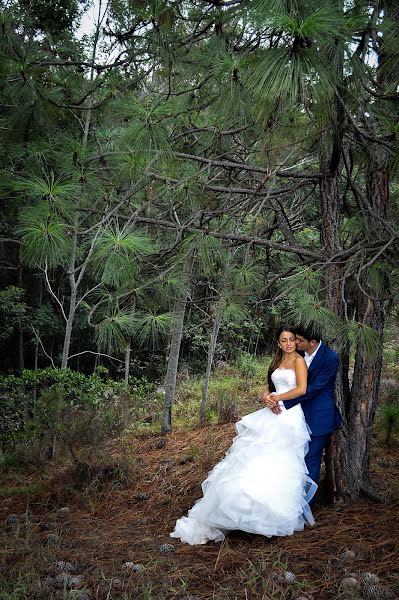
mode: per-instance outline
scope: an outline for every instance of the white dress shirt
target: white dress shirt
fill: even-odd
[[[304,359],[305,360],[308,370],[310,366],[310,365],[317,353],[322,343],[321,340],[314,352],[309,355],[305,350]]]

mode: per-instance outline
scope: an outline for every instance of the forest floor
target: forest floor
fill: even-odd
[[[346,589],[342,581],[351,572],[361,579],[368,572],[379,576],[381,584],[390,588],[393,597],[399,597],[399,459],[397,448],[386,449],[379,445],[373,458],[372,483],[377,490],[388,498],[387,504],[377,504],[365,499],[349,505],[339,504],[332,507],[315,506],[316,525],[287,538],[270,538],[238,532],[231,532],[223,543],[192,547],[170,538],[176,518],[183,516],[201,494],[200,485],[207,473],[229,446],[234,435],[234,425],[211,425],[188,432],[176,432],[164,437],[157,435],[126,436],[109,442],[78,468],[69,461],[48,462],[39,474],[37,469],[12,471],[0,475],[0,520],[4,525],[1,535],[0,572],[0,600],[68,598],[108,600],[141,599],[221,600],[300,599],[325,600],[368,597],[352,588]],[[286,582],[284,572],[293,572],[297,580]]]

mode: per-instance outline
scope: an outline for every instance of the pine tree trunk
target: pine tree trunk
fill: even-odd
[[[359,272],[359,284],[357,296],[357,318],[359,322],[372,328],[380,336],[381,344],[375,351],[374,357],[369,356],[359,347],[356,352],[351,394],[351,403],[348,418],[349,460],[347,466],[347,478],[352,484],[350,497],[355,498],[362,492],[373,495],[369,482],[370,461],[372,456],[372,437],[374,421],[378,401],[382,362],[382,346],[385,317],[383,298],[383,290],[375,289],[368,267]],[[389,201],[389,182],[391,163],[391,154],[384,144],[368,140],[363,142],[367,153],[366,200],[364,207],[365,216],[368,221],[370,231],[375,239],[386,237],[385,227],[378,218],[387,220],[387,212]],[[391,70],[386,68],[385,62],[387,58],[382,37],[378,55],[377,81],[379,94],[383,95],[392,91],[392,86],[396,87]],[[384,11],[384,18],[399,21],[399,12],[396,0],[385,0],[379,9]],[[379,99],[375,100],[376,109],[386,113],[391,112],[392,121],[397,121],[398,114],[394,104]],[[376,123],[374,136],[382,135]],[[389,289],[389,283],[387,279],[383,288]]]
[[[177,375],[181,342],[183,334],[183,327],[189,290],[189,283],[192,266],[191,260],[187,259],[184,266],[183,279],[183,287],[176,301],[175,305],[172,329],[167,366],[167,371],[164,384],[165,395],[161,428],[161,433],[165,434],[172,430],[172,408],[175,396]]]
[[[372,451],[372,443],[373,425],[378,399],[382,362],[382,349],[378,349],[377,356],[369,357],[359,348],[356,353],[351,399],[352,397],[348,428],[350,443],[350,457],[348,477],[356,482],[355,487],[356,492],[361,492],[363,484],[369,485],[369,470]],[[384,325],[384,310],[381,302],[373,302],[369,298],[359,298],[359,316],[362,322],[371,327],[382,336]]]
[[[71,292],[70,300],[70,304],[68,317],[66,325],[63,348],[61,368],[63,369],[67,368],[68,358],[69,360],[70,349],[72,334],[73,325],[75,314],[77,297],[76,290]]]
[[[200,412],[200,422],[204,424],[206,417],[206,406],[208,394],[208,390],[211,373],[216,346],[219,332],[222,321],[222,308],[219,304],[217,310],[213,325],[210,342],[208,350],[207,360],[207,364],[204,382],[202,388],[202,394]]]
[[[356,350],[353,380],[351,394],[351,403],[348,422],[348,431],[350,443],[350,460],[347,466],[349,479],[355,483],[351,496],[356,497],[363,489],[365,484],[369,489],[369,475],[370,461],[372,454],[372,437],[374,420],[378,401],[382,364],[382,344],[385,316],[383,300],[377,297],[378,293],[374,288],[367,269],[364,269],[359,279],[360,284],[357,301],[357,317],[359,322],[370,327],[379,334],[381,341],[380,347],[376,348],[374,356],[369,356],[360,348]],[[369,151],[366,190],[367,204],[374,214],[386,219],[389,197],[389,170],[390,156],[383,146],[376,144],[370,144]],[[368,218],[370,227],[376,236],[385,232],[379,221],[369,214]],[[390,284],[387,280],[386,287]]]
[[[69,358],[73,324],[76,310],[77,298],[77,287],[75,277],[75,270],[77,246],[77,233],[75,229],[72,239],[72,247],[68,273],[69,277],[70,291],[70,299],[69,310],[66,325],[63,347],[61,369],[67,368],[68,358]]]
[[[327,256],[332,257],[342,251],[340,236],[342,201],[340,189],[342,147],[345,124],[345,117],[341,103],[337,97],[332,100],[330,130],[322,134],[320,146],[320,167],[323,174],[320,184],[321,210],[321,242]],[[337,498],[346,495],[349,482],[347,478],[348,450],[348,439],[346,429],[346,418],[349,401],[349,358],[347,353],[340,351],[340,364],[335,387],[335,402],[344,420],[344,426],[331,436],[330,442],[326,450],[325,462],[326,466],[326,484],[327,500],[332,502]],[[327,307],[341,318],[345,318],[343,264],[333,261],[325,268],[324,276],[325,302]],[[331,64],[335,66],[339,82],[343,80],[343,58],[342,51],[337,48],[331,49]],[[345,96],[341,85],[336,89],[340,96]]]
[[[21,320],[19,320],[18,327],[18,369],[21,374],[24,369],[24,334],[22,325]],[[20,252],[20,261],[18,273],[18,285],[22,290],[23,282],[23,270],[21,256],[21,249]]]
[[[125,349],[125,359],[124,380],[126,385],[127,385],[129,381],[130,364],[131,346],[131,338],[129,338]]]
[[[335,387],[335,402],[344,420],[344,424],[342,428],[332,435],[325,457],[326,469],[326,483],[327,501],[332,502],[339,497],[347,496],[347,488],[350,483],[347,476],[349,441],[345,428],[347,409],[349,402],[349,382],[348,378],[349,360],[347,353],[340,351],[340,364]],[[331,139],[331,145],[324,150],[321,157],[321,167],[325,175],[320,184],[321,200],[321,237],[323,246],[328,256],[333,256],[341,251],[340,234],[339,236],[341,217],[341,196],[339,186],[340,179],[339,162],[341,140]],[[344,319],[343,292],[343,263],[334,263],[325,268],[324,285],[326,306],[340,317]],[[337,128],[334,135],[342,136],[342,131]]]

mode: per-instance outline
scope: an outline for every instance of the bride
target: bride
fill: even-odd
[[[304,359],[296,352],[295,331],[291,326],[281,326],[276,334],[278,349],[269,369],[268,377],[270,392],[277,393],[283,413],[276,415],[268,408],[263,408],[242,418],[236,425],[237,435],[222,461],[216,465],[202,484],[203,497],[195,503],[187,516],[179,519],[171,536],[191,545],[204,544],[210,540],[221,542],[228,531],[237,530],[268,536],[286,536],[303,529],[305,522],[313,526],[314,520],[309,504],[318,487],[310,478],[304,461],[310,437],[300,403],[287,411],[281,401],[296,398],[305,393],[307,384],[307,369]]]

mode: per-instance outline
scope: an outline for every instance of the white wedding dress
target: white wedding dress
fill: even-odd
[[[202,484],[203,497],[197,501],[186,517],[179,518],[171,536],[191,545],[204,544],[211,540],[218,542],[223,540],[227,531],[238,530],[268,536],[286,536],[304,528],[305,522],[311,525],[315,523],[309,504],[318,487],[310,478],[304,461],[310,437],[301,406],[299,404],[288,410],[281,406],[283,412],[277,416],[267,407],[243,417],[236,425],[237,435],[222,461],[216,465]],[[296,386],[295,370],[279,368],[273,372],[272,379],[278,393],[286,392]]]

